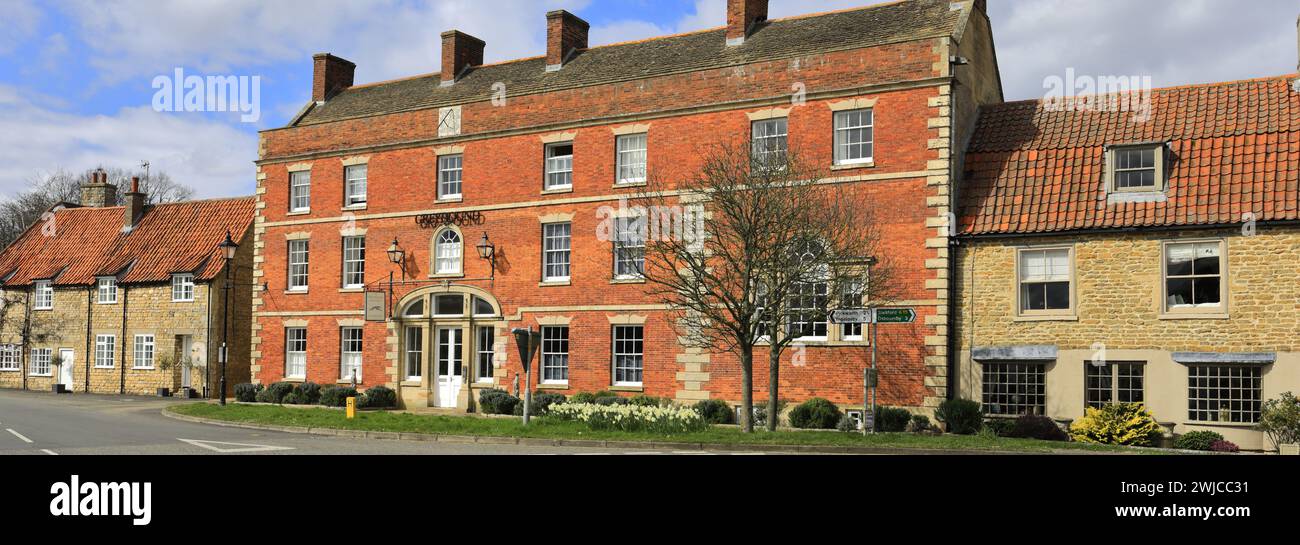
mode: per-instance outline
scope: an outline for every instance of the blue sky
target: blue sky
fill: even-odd
[[[42,172],[109,166],[132,168],[145,159],[208,197],[247,194],[252,192],[258,130],[281,126],[309,99],[312,53],[328,51],[357,62],[358,84],[438,71],[439,32],[455,28],[486,40],[488,63],[544,54],[546,10],[564,8],[591,22],[593,46],[722,25],[726,0],[168,0],[0,0],[8,27],[0,37],[0,195],[14,194]],[[1012,0],[988,0],[1007,99],[1037,98],[1042,95],[1044,77],[1064,76],[1068,67],[1080,74],[1151,76],[1157,87],[1294,73],[1297,62],[1295,19],[1300,10],[1293,0]],[[259,76],[261,120],[245,124],[236,113],[156,112],[151,106],[155,76],[171,76],[177,67],[192,75]],[[875,0],[772,0],[772,17],[862,6]]]

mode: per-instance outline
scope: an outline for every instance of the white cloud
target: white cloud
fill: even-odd
[[[253,173],[257,136],[224,123],[210,120],[198,114],[176,114],[158,113],[147,107],[122,109],[111,115],[75,115],[48,109],[35,100],[26,99],[22,90],[0,84],[0,194],[14,194],[24,188],[27,181],[41,173],[61,169],[75,171],[99,166],[135,168],[141,160],[149,160],[153,169],[168,172],[175,180],[195,188],[200,197],[251,194],[254,188]]]
[[[4,29],[0,32],[0,55],[11,53],[19,44],[35,34],[42,19],[42,12],[30,0],[7,0],[3,8],[5,17]]]

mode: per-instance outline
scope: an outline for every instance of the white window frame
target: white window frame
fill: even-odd
[[[463,154],[442,155],[437,158],[437,200],[458,200],[463,198]]]
[[[301,240],[291,240],[287,242],[287,290],[293,292],[304,292],[309,291],[310,273],[310,240],[303,239]]]
[[[97,279],[97,304],[115,304],[118,302],[117,291],[117,282],[115,277],[101,277]]]
[[[407,382],[420,382],[423,378],[424,336],[424,328],[420,326],[407,326],[405,330],[403,354],[404,375]]]
[[[566,282],[571,280],[572,274],[572,224],[568,222],[542,224],[543,251],[542,276],[544,282]]]
[[[1225,239],[1196,239],[1190,240],[1164,241],[1161,245],[1161,307],[1166,315],[1204,314],[1223,314],[1227,312],[1229,272],[1228,248]],[[1193,250],[1193,268],[1195,264],[1195,255],[1203,247],[1217,245],[1219,264],[1218,275],[1198,274],[1184,275],[1172,277],[1176,279],[1198,280],[1217,277],[1219,281],[1219,302],[1214,304],[1204,304],[1198,305],[1194,302],[1183,304],[1171,304],[1169,298],[1169,283],[1171,279],[1168,268],[1170,248],[1177,246],[1191,246]]]
[[[96,335],[95,340],[94,363],[94,367],[98,369],[111,369],[115,367],[116,335]]]
[[[31,359],[29,376],[42,377],[52,377],[52,363],[53,349],[47,348],[35,348],[31,350]]]
[[[853,309],[863,308],[866,289],[866,279],[859,276],[846,278],[841,282],[839,307]],[[863,341],[866,328],[864,323],[846,323],[840,325],[841,341]]]
[[[53,310],[54,306],[54,292],[52,282],[47,280],[33,282],[33,310]]]
[[[307,374],[308,353],[307,348],[308,333],[306,327],[285,327],[285,377],[292,379],[305,379]],[[300,368],[302,372],[296,372]]]
[[[573,141],[546,144],[544,150],[545,161],[544,166],[544,183],[543,190],[548,191],[555,191],[573,189],[574,161],[576,152]],[[568,155],[555,155],[554,151],[563,147],[568,147],[570,151]]]
[[[355,380],[359,385],[363,380],[364,348],[364,327],[340,327],[340,360],[339,373],[340,381],[351,381],[353,377],[351,371],[355,370]]]
[[[138,370],[151,370],[155,369],[156,345],[156,340],[154,334],[138,334],[134,336],[132,368]]]
[[[297,171],[289,173],[290,183],[289,207],[291,213],[301,213],[310,212],[311,176],[311,171]]]
[[[852,165],[869,164],[874,162],[874,111],[870,108],[854,110],[840,111],[834,113],[834,165]],[[856,148],[860,153],[864,147],[867,152],[862,157],[848,158],[849,151]],[[860,142],[848,142],[849,137],[856,132],[861,138]],[[851,125],[853,116],[865,116],[865,119],[859,117],[856,125]]]
[[[627,387],[640,387],[644,384],[645,329],[644,325],[613,325],[611,348],[612,356],[612,377],[614,386]],[[641,380],[618,380],[621,373],[636,373]],[[635,336],[620,338],[620,333],[630,334],[635,331]]]
[[[613,263],[614,278],[620,280],[632,280],[644,278],[645,255],[648,226],[648,218],[642,216],[614,217]]]
[[[1016,316],[1028,318],[1041,317],[1070,317],[1075,316],[1077,306],[1075,249],[1071,246],[1050,246],[1018,248],[1015,255],[1016,280],[1015,293]],[[1025,309],[1025,284],[1047,284],[1066,282],[1069,302],[1066,309]],[[1025,254],[1042,253],[1045,266],[1050,264],[1049,254],[1064,252],[1068,270],[1065,275],[1056,274],[1052,271],[1046,269],[1043,275],[1029,276],[1023,267]]]
[[[21,368],[20,360],[21,354],[21,349],[17,347],[4,347],[0,349],[0,371],[9,372],[19,371]]]
[[[494,378],[495,358],[495,345],[496,337],[495,326],[488,325],[486,326],[476,326],[475,351],[475,379],[477,383],[492,383]]]
[[[464,240],[459,232],[451,228],[444,228],[435,235],[435,276],[457,276],[463,274]]]
[[[821,307],[828,310],[828,306],[831,299],[830,288],[831,282],[827,279],[808,282],[801,282],[796,285],[790,295],[791,300],[788,304],[789,312],[787,316],[787,334],[792,336],[799,341],[825,341],[829,339],[830,327],[829,312],[821,316],[815,316],[819,311],[816,300],[821,299]],[[795,306],[806,298],[810,299],[814,306]],[[811,326],[813,335],[803,335],[804,326]],[[802,292],[805,289],[812,289],[809,293]],[[816,334],[818,329],[822,330],[820,335]],[[794,300],[800,300],[797,304]]]
[[[367,206],[368,196],[368,164],[344,166],[345,208],[351,208],[353,207],[360,208]]]
[[[638,185],[647,183],[648,144],[648,133],[639,133],[635,134],[621,135],[616,137],[616,185]]]
[[[190,273],[172,274],[172,302],[195,302],[195,288],[194,275]]]
[[[789,141],[788,118],[784,117],[770,118],[751,122],[751,159],[754,166],[758,168],[767,167],[777,169],[785,169],[785,160],[788,159]]]
[[[539,369],[543,384],[567,385],[569,381],[569,369],[571,346],[570,327],[566,325],[562,326],[541,326],[542,340],[540,351]],[[564,378],[549,378],[551,370],[557,370]]]
[[[1252,426],[1259,423],[1264,396],[1263,391],[1263,367],[1256,365],[1226,363],[1222,364],[1188,364],[1188,406],[1187,415],[1188,423],[1234,426]],[[1209,415],[1210,419],[1197,419],[1198,415]],[[1218,397],[1225,392],[1229,397]],[[1223,420],[1225,412],[1229,418]],[[1238,408],[1233,410],[1234,402]]]
[[[342,285],[344,289],[363,289],[365,285],[365,261],[366,241],[364,236],[344,236],[342,243]],[[349,280],[359,280],[359,282],[353,282]]]

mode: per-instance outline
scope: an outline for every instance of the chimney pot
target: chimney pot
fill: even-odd
[[[320,53],[313,56],[313,101],[321,104],[354,84],[355,64],[349,61],[327,53]]]
[[[472,36],[456,30],[452,30],[442,33],[441,68],[441,81],[443,86],[449,86],[455,83],[467,68],[483,65],[485,42]]]
[[[728,0],[727,9],[727,45],[731,46],[740,45],[752,34],[757,24],[767,20],[769,4],[769,0]]]
[[[116,194],[117,188],[107,183],[106,173],[98,170],[92,172],[88,182],[81,186],[81,205],[87,207],[104,207],[116,205]]]
[[[134,228],[138,223],[144,211],[144,206],[147,195],[139,191],[139,177],[132,177],[131,191],[124,195],[124,231]]]
[[[588,22],[565,10],[555,10],[547,13],[547,28],[548,32],[547,55],[546,71],[556,71],[561,69],[574,51],[588,48],[588,38],[590,26]]]

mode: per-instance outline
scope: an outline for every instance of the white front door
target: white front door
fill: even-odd
[[[463,362],[464,356],[463,329],[459,327],[446,327],[437,329],[437,344],[436,405],[441,408],[456,408],[460,391],[463,385],[464,367]]]
[[[183,389],[192,387],[192,375],[191,373],[194,361],[192,341],[192,336],[186,335],[180,337],[180,354],[182,361],[182,381],[181,385]]]
[[[75,355],[73,349],[60,349],[60,375],[59,383],[71,390],[73,385],[73,369],[75,362]]]

